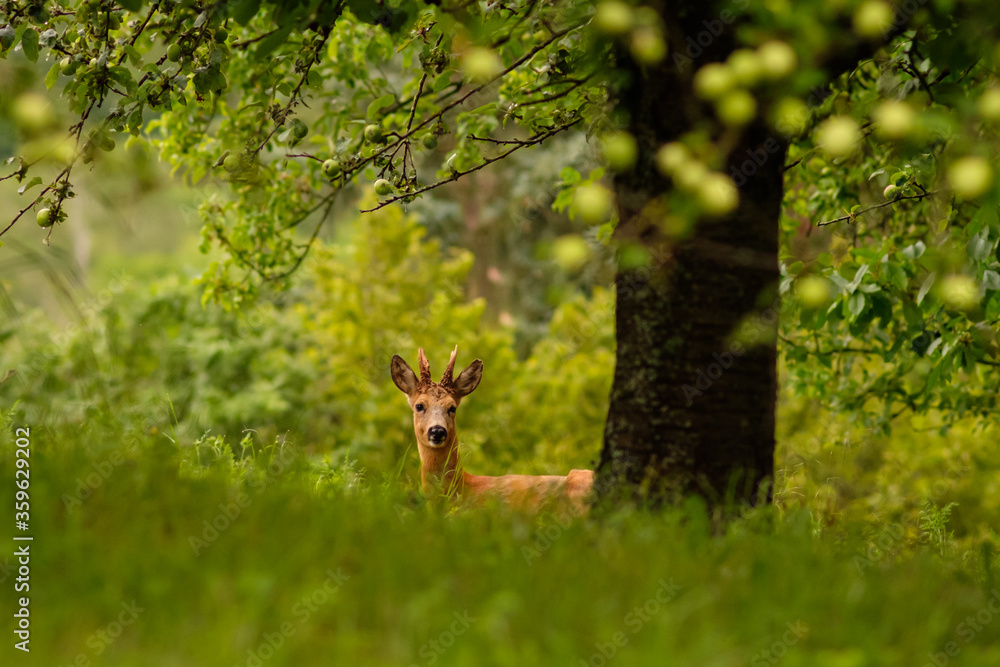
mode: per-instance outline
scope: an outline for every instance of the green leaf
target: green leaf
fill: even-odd
[[[4,25],[0,30],[0,51],[5,52],[15,44],[16,40],[16,32],[10,25]]]
[[[57,81],[61,68],[60,62],[55,62],[50,68],[46,75],[44,82],[47,89],[51,89]]]
[[[985,230],[978,234],[969,241],[966,247],[967,254],[972,260],[981,261],[985,259],[990,255],[992,248],[992,244],[988,241],[987,236],[988,230]]]
[[[130,63],[134,66],[139,66],[142,62],[142,56],[135,47],[129,44],[125,44],[123,49],[127,56]]]
[[[563,185],[573,185],[581,180],[581,175],[577,170],[571,167],[565,167],[560,171],[560,175]]]
[[[988,290],[1000,290],[1000,273],[994,270],[985,270],[982,281],[983,286]]]
[[[849,298],[847,302],[847,307],[848,311],[853,317],[855,320],[863,311],[866,304],[866,298],[863,292],[854,292]]]
[[[451,70],[447,70],[435,78],[435,79],[430,89],[435,93],[440,92],[452,84],[452,77],[455,71]]]
[[[863,264],[857,271],[853,280],[847,284],[846,289],[849,292],[853,293],[861,283],[862,280],[869,270],[869,264]]]
[[[931,355],[943,342],[944,338],[939,336],[932,341],[925,351],[925,355]]]
[[[936,278],[936,272],[932,272],[927,276],[918,293],[916,298],[916,302],[919,306],[927,294],[933,286]]]
[[[258,46],[253,55],[254,59],[260,62],[267,60],[274,51],[282,44],[286,41],[294,25],[290,24],[279,29],[259,42]]]
[[[985,308],[984,315],[987,320],[995,320],[1000,319],[1000,291],[991,293],[987,301]]]
[[[131,11],[135,12],[140,10],[145,0],[119,0],[118,4],[119,4],[124,8]]]
[[[376,120],[376,113],[381,109],[395,102],[396,100],[394,93],[389,93],[374,100],[367,106],[366,117],[371,121]]]
[[[256,0],[237,0],[231,4],[231,14],[235,21],[241,25],[246,26],[257,13],[260,8],[260,3]]]
[[[903,301],[903,312],[905,320],[911,329],[922,329],[923,321],[923,315],[920,309],[914,304],[908,300]]]
[[[900,291],[905,291],[908,285],[908,278],[906,272],[898,263],[892,262],[887,262],[883,270],[886,280],[890,286]]]
[[[42,183],[42,178],[37,176],[29,180],[28,182],[23,184],[17,191],[18,195],[24,194],[24,192],[33,187]]]
[[[39,36],[38,32],[31,28],[27,28],[22,37],[22,48],[26,57],[32,62],[36,62],[38,57],[38,48]]]
[[[925,244],[921,241],[917,241],[917,242],[903,249],[902,252],[903,257],[912,261],[922,256],[926,249]]]

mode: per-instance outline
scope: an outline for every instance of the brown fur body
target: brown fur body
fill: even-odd
[[[452,353],[448,367],[440,383],[431,382],[428,362],[421,348],[418,353],[420,364],[420,379],[399,355],[393,357],[391,368],[394,383],[405,394],[413,413],[421,466],[421,480],[425,493],[430,494],[438,488],[447,495],[480,504],[496,499],[518,510],[537,511],[541,509],[566,510],[578,515],[586,513],[589,508],[588,499],[593,483],[593,471],[575,469],[565,476],[548,475],[542,476],[519,475],[487,476],[471,475],[463,470],[460,462],[455,418],[460,401],[478,386],[483,370],[483,363],[477,359],[456,378],[452,377],[457,348]]]

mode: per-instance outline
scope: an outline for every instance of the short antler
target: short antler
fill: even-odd
[[[446,369],[439,384],[451,387],[453,384],[453,372],[458,350],[457,344],[452,352]]]
[[[418,353],[418,357],[420,377],[420,385],[428,385],[432,384],[431,372],[430,370],[429,363],[425,355],[423,348],[419,348]]]

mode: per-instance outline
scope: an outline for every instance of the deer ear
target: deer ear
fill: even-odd
[[[456,397],[461,398],[473,392],[481,381],[483,370],[483,362],[477,358],[464,370],[460,374],[454,381],[454,386]]]
[[[412,395],[415,391],[417,386],[417,379],[414,372],[400,356],[394,355],[391,362],[391,376],[395,384],[402,392],[408,396]]]

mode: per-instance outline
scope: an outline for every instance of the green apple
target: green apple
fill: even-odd
[[[737,49],[727,58],[727,64],[737,83],[744,86],[752,86],[756,84],[761,77],[763,68],[760,57],[755,51],[748,49]]]
[[[772,112],[772,122],[777,130],[788,137],[797,137],[805,130],[809,117],[810,112],[808,106],[800,99],[793,97],[787,97],[780,100],[775,106]]]
[[[977,102],[977,113],[985,120],[993,122],[1000,121],[1000,88],[990,88],[984,92]]]
[[[438,146],[438,139],[435,135],[431,134],[425,134],[422,139],[422,144],[425,149],[432,150]]]
[[[462,68],[467,77],[474,82],[486,83],[503,71],[503,64],[496,52],[491,49],[483,47],[472,47],[467,51],[462,59]]]
[[[703,99],[710,100],[718,99],[733,89],[736,82],[733,72],[727,65],[720,63],[709,63],[698,70],[694,76],[693,83],[695,93]]]
[[[702,210],[712,216],[720,216],[725,215],[735,210],[739,203],[739,196],[738,191],[731,178],[724,174],[717,172],[711,172],[702,178],[697,188],[696,195]]]
[[[557,238],[552,247],[552,257],[557,264],[566,270],[575,271],[582,267],[590,256],[590,250],[584,238],[579,235],[571,234]]]
[[[229,34],[228,30],[224,27],[220,27],[215,30],[214,36],[214,40],[218,43],[224,43],[228,38]]]
[[[629,45],[632,55],[639,64],[654,65],[662,61],[666,55],[667,47],[658,30],[644,24],[632,31]]]
[[[797,56],[795,50],[788,44],[782,41],[772,40],[759,46],[757,52],[762,74],[769,79],[776,80],[784,78],[794,72],[797,65]]]
[[[942,302],[949,308],[956,310],[969,311],[976,307],[979,302],[979,286],[973,278],[963,275],[948,275],[938,285],[938,295]]]
[[[240,157],[236,154],[229,154],[223,161],[223,166],[226,171],[233,173],[238,172],[242,166]]]
[[[377,124],[369,124],[364,129],[364,137],[366,141],[374,143],[383,143],[385,139],[381,126]]]
[[[833,290],[832,285],[828,279],[819,276],[809,275],[796,280],[795,285],[795,292],[801,305],[806,309],[815,310],[827,305],[833,297]]]
[[[676,184],[684,191],[696,193],[701,189],[704,180],[708,177],[709,173],[708,167],[701,161],[696,158],[692,158],[685,163],[682,169],[678,170],[671,175]]]
[[[177,62],[181,59],[182,50],[180,44],[174,43],[168,47],[167,52],[167,59],[173,62]]]
[[[687,148],[682,144],[678,142],[672,142],[663,145],[658,150],[655,157],[655,161],[658,169],[664,176],[671,176],[681,171],[691,161],[692,157]]]
[[[883,192],[884,198],[887,200],[893,200],[897,198],[900,194],[900,188],[893,184],[888,184],[885,188]]]
[[[606,135],[601,139],[602,150],[610,168],[617,172],[626,171],[634,165],[637,157],[637,146],[634,137],[626,132],[614,132]]]
[[[13,102],[11,110],[11,115],[18,126],[28,133],[39,133],[49,129],[57,123],[57,118],[48,99],[39,93],[30,92],[19,95]]]
[[[603,222],[610,216],[613,202],[612,194],[605,188],[596,184],[587,184],[577,188],[574,198],[576,206],[581,218],[589,224],[595,224]]]
[[[881,135],[890,139],[903,139],[911,133],[916,123],[916,113],[912,107],[903,101],[891,100],[883,103],[876,108],[873,114],[878,129]]]
[[[855,120],[847,116],[833,116],[822,122],[817,131],[816,141],[826,154],[835,158],[848,156],[856,150],[861,137],[861,133]]]
[[[754,97],[745,90],[739,89],[730,92],[716,103],[716,113],[723,123],[731,127],[740,127],[746,125],[756,116],[757,106]]]
[[[37,212],[36,217],[36,221],[39,226],[43,228],[47,228],[52,224],[51,219],[51,212],[49,208],[42,208]]]
[[[968,156],[960,159],[951,164],[947,171],[947,178],[950,185],[955,194],[964,199],[975,199],[985,194],[993,183],[994,176],[992,168],[985,158],[975,156]]]
[[[876,39],[887,35],[895,19],[895,11],[892,6],[880,0],[866,0],[856,10],[853,17],[854,30],[861,36],[871,39]]]
[[[606,0],[598,4],[593,19],[593,24],[599,31],[612,36],[620,36],[626,34],[633,26],[634,19],[632,7],[619,0]]]
[[[381,196],[389,195],[393,193],[393,185],[386,179],[382,178],[375,181],[374,186],[375,193]]]
[[[337,177],[341,171],[340,163],[334,159],[328,159],[322,163],[322,171],[326,177],[332,179]]]

